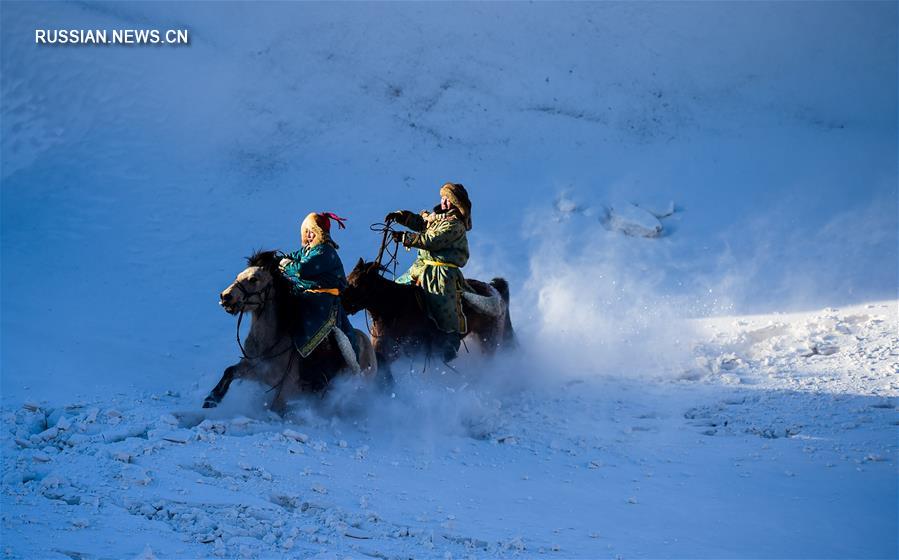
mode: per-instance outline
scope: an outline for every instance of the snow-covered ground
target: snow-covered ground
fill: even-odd
[[[692,348],[695,366],[665,379],[542,375],[505,359],[469,377],[438,372],[402,375],[392,397],[362,385],[342,384],[325,401],[299,403],[287,420],[261,415],[256,406],[261,390],[208,414],[197,409],[206,387],[180,393],[162,384],[154,393],[123,393],[51,406],[37,402],[3,407],[3,533],[7,556],[19,558],[240,557],[372,557],[376,558],[522,556],[573,558],[620,557],[757,557],[894,557],[896,552],[897,439],[899,397],[897,311],[895,301],[801,314],[721,318],[698,321],[702,337]]]
[[[0,2],[0,366],[2,475],[0,551],[11,558],[397,557],[897,557],[898,258],[899,254],[897,99],[898,8],[895,2],[515,3],[54,3]],[[521,350],[488,364],[464,354],[459,374],[408,364],[392,395],[345,381],[322,399],[297,403],[285,419],[263,412],[264,388],[238,383],[214,413],[198,407],[236,353],[233,319],[216,302],[254,248],[296,249],[298,221],[309,211],[330,210],[351,219],[337,235],[345,265],[375,255],[378,239],[367,227],[395,208],[428,208],[447,179],[466,184],[475,204],[468,277],[507,277]],[[187,47],[35,46],[35,28],[189,28],[192,43]]]

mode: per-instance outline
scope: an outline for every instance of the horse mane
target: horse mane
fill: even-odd
[[[277,267],[279,261],[278,257],[279,251],[275,250],[266,250],[258,249],[251,256],[246,258],[248,267],[261,267],[270,270]]]

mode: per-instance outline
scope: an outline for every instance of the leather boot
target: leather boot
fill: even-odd
[[[453,332],[451,333],[441,333],[436,346],[444,362],[448,363],[456,358],[461,341],[461,334]]]

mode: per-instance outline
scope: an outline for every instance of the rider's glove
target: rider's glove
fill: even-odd
[[[385,216],[385,222],[391,222],[391,221],[404,226],[408,226],[408,222],[410,217],[414,217],[413,213],[407,210],[401,210],[399,211],[391,212]]]
[[[402,244],[404,241],[404,232],[391,231],[391,236],[394,242],[396,242]]]

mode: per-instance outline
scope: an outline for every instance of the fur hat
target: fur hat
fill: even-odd
[[[472,229],[472,221],[471,217],[472,205],[465,187],[461,184],[453,183],[445,183],[440,189],[440,195],[447,198],[460,213],[467,231]]]
[[[312,231],[315,235],[314,239],[309,246],[315,246],[322,243],[329,242],[336,248],[339,246],[331,239],[330,232],[331,220],[337,221],[340,229],[345,229],[344,221],[347,219],[342,218],[331,212],[324,212],[320,213],[311,213],[306,216],[301,225],[301,241],[305,240],[307,231]]]

